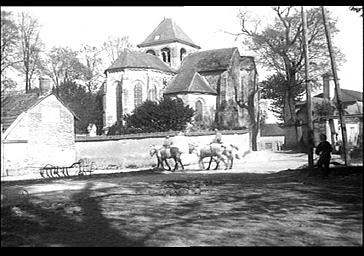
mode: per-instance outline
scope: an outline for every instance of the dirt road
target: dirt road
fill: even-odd
[[[89,177],[78,177],[48,181],[22,181],[2,183],[2,197],[1,230],[1,246],[8,246],[313,246],[362,246],[362,175],[361,168],[351,168],[351,171],[338,169],[326,179],[315,173],[311,176],[304,170],[290,170],[272,173],[249,173],[245,172],[229,173],[210,173],[188,170],[182,172],[165,174],[146,170],[141,172],[96,175]]]

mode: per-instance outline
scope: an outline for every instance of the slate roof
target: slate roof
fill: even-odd
[[[232,48],[227,48],[202,51],[197,52],[187,55],[183,61],[178,73],[174,78],[166,89],[166,94],[170,94],[175,93],[188,91],[188,87],[189,87],[194,77],[196,72],[200,73],[210,71],[222,71],[228,69],[230,65],[232,57],[237,50],[236,46]]]
[[[132,51],[125,49],[120,55],[116,61],[108,68],[104,71],[118,70],[128,68],[145,68],[161,70],[162,71],[175,73],[172,69],[156,56],[149,54],[140,52]]]
[[[353,102],[358,101],[363,102],[363,94],[362,92],[345,89],[341,89],[341,101],[344,102]],[[336,94],[333,100],[336,101]]]
[[[1,122],[3,125],[3,130],[6,131],[19,115],[41,102],[44,99],[53,94],[50,94],[44,97],[39,97],[37,93],[29,93],[25,94],[23,93],[21,94],[5,95],[1,97]],[[78,119],[80,118],[59,98],[55,95],[58,100]]]
[[[161,44],[166,43],[178,42],[186,44],[199,49],[202,48],[194,43],[186,34],[172,19],[168,18],[162,21],[157,27],[141,44],[137,45],[138,47],[142,47]]]
[[[206,79],[198,73],[196,72],[193,77],[188,87],[184,90],[179,92],[180,93],[186,92],[187,93],[195,93],[212,94],[216,95],[217,93],[215,89],[211,88],[211,87]]]
[[[261,136],[284,136],[285,134],[283,129],[277,124],[264,124],[262,125],[261,126]]]

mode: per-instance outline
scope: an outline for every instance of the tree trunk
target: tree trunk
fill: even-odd
[[[30,90],[29,81],[29,74],[27,70],[25,73],[25,84],[26,86],[25,91],[27,94]]]
[[[297,119],[295,111],[295,103],[294,98],[292,94],[293,89],[296,84],[295,77],[296,73],[294,69],[293,68],[289,68],[286,74],[287,74],[288,88],[287,87],[285,91],[284,106],[284,120],[286,136],[286,141],[285,143],[287,148],[293,148],[297,146],[301,138],[299,138],[297,124]]]
[[[252,93],[251,93],[248,98],[248,111],[250,120],[250,124],[252,139],[251,137],[252,145],[252,151],[256,151],[258,150],[257,143],[257,138],[259,130],[258,121],[259,123],[259,114],[256,118],[256,114],[254,100],[256,91]]]

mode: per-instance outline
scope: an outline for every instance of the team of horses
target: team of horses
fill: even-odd
[[[205,169],[203,160],[206,158],[210,158],[209,164],[206,170],[209,170],[213,161],[216,163],[215,170],[219,167],[220,162],[223,162],[225,166],[225,170],[232,169],[233,165],[234,158],[240,159],[237,152],[239,150],[237,146],[230,144],[211,143],[211,144],[200,146],[193,143],[189,143],[189,154],[195,153],[199,159],[198,161],[200,168]],[[157,168],[161,168],[164,169],[164,162],[171,172],[171,168],[167,160],[172,159],[174,160],[175,164],[173,171],[177,170],[179,164],[183,170],[184,168],[181,158],[182,153],[178,147],[159,147],[159,148],[154,145],[151,145],[149,153],[152,158],[155,154],[157,158]]]

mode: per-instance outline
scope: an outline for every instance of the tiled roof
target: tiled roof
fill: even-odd
[[[210,71],[225,70],[229,68],[233,55],[237,49],[236,47],[232,48],[227,48],[211,50],[196,52],[189,55],[184,59],[178,73],[166,89],[166,94],[175,93],[180,92],[187,91],[196,72],[205,72]]]
[[[79,119],[75,112],[66,105],[63,100],[62,100],[54,94],[50,94],[46,96],[39,97],[37,93],[29,93],[25,94],[24,93],[20,94],[5,95],[1,97],[1,122],[3,125],[3,130],[6,131],[19,115],[36,105],[44,99],[50,95],[54,95],[75,117],[75,118]]]
[[[186,87],[186,89],[182,91],[178,91],[178,93],[184,93],[182,92],[191,93],[197,93],[217,94],[216,90],[212,89],[206,79],[198,73],[196,72],[193,77],[188,87]]]
[[[284,136],[285,134],[283,129],[276,124],[264,124],[262,125],[261,126],[261,136]]]
[[[349,102],[358,101],[363,102],[363,94],[362,92],[345,89],[341,89],[341,101],[344,102]],[[333,100],[336,101],[336,94]]]
[[[345,89],[341,89],[341,98],[342,102],[349,102],[358,101],[362,102],[363,100],[363,94],[362,92]],[[323,98],[323,93],[321,93],[316,95],[313,97],[319,98]],[[336,93],[335,96],[333,99],[333,101],[336,101]]]
[[[162,21],[157,27],[142,43],[138,45],[138,47],[142,47],[154,45],[161,44],[165,43],[178,42],[190,45],[191,46],[199,49],[201,48],[197,45],[193,43],[193,42],[186,34],[172,19],[168,18]]]
[[[19,115],[31,107],[37,104],[41,100],[36,93],[31,93],[27,94],[20,94],[8,95],[1,98],[1,122],[3,125],[3,130],[5,131],[15,120]]]
[[[117,69],[132,68],[146,68],[155,69],[168,72],[175,72],[161,60],[158,57],[151,54],[144,53],[140,52],[132,51],[125,49],[121,54],[115,62],[107,69],[105,70],[108,71]]]

